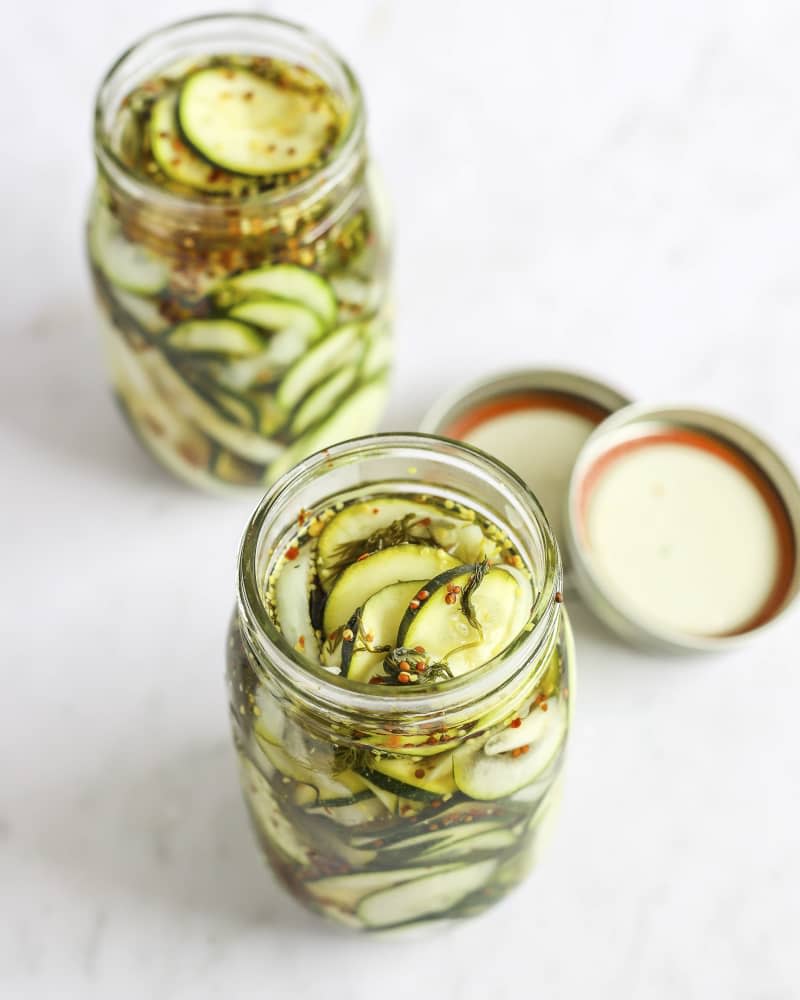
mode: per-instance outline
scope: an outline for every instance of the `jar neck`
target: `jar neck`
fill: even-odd
[[[260,14],[211,15],[176,23],[142,38],[120,57],[100,84],[95,104],[94,147],[102,191],[123,223],[133,225],[132,237],[156,243],[163,241],[190,251],[206,242],[217,248],[226,244],[240,246],[243,240],[295,239],[300,243],[312,243],[349,211],[362,186],[367,156],[365,111],[360,87],[350,68],[324,41],[297,25]],[[114,142],[114,123],[123,101],[136,87],[182,61],[227,54],[241,54],[272,57],[311,67],[339,98],[348,124],[336,150],[324,165],[296,183],[243,198],[218,196],[190,197],[173,192],[134,172],[119,156]]]
[[[305,461],[277,483],[262,501],[246,529],[239,555],[239,623],[245,648],[253,668],[264,683],[278,684],[306,715],[319,719],[321,725],[365,729],[390,725],[393,733],[418,732],[420,725],[447,718],[449,726],[467,725],[537,682],[558,639],[561,622],[561,564],[556,544],[538,502],[515,475],[474,449],[423,434],[386,434],[344,443]],[[404,472],[413,467],[422,475],[415,491],[424,491],[429,481],[455,487],[467,503],[473,501],[473,490],[482,484],[485,492],[475,504],[512,538],[525,563],[533,568],[535,596],[529,626],[498,656],[466,674],[426,690],[354,684],[306,660],[288,644],[266,610],[263,592],[272,552],[280,547],[300,508],[313,509],[322,499],[338,497],[349,489],[386,489],[392,462]]]

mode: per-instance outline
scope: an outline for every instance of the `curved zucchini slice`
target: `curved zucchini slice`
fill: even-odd
[[[171,90],[160,97],[153,105],[148,128],[150,150],[155,161],[166,176],[183,185],[209,193],[232,194],[245,183],[241,177],[237,177],[211,165],[187,146],[179,129],[177,119],[178,90]]]
[[[432,845],[423,849],[420,856],[425,859],[448,860],[461,859],[480,852],[497,852],[502,851],[514,845],[518,839],[510,829],[497,827],[494,823],[484,823],[465,824],[447,832],[447,835]]]
[[[309,391],[329,376],[333,370],[360,360],[364,345],[363,334],[364,328],[359,324],[349,324],[339,328],[317,344],[295,362],[285,374],[279,386],[277,396],[279,404],[288,410],[293,409]]]
[[[147,335],[156,335],[166,330],[170,325],[169,321],[161,314],[158,301],[131,292],[127,292],[121,288],[116,288],[112,293],[116,304],[120,311],[127,316],[140,331]]]
[[[350,656],[343,649],[342,664],[342,673],[353,681],[367,683],[372,675],[381,673],[380,666],[386,654],[381,652],[371,652],[364,647],[362,636],[370,636],[369,645],[373,648],[396,644],[398,626],[408,607],[409,602],[424,584],[424,580],[403,581],[389,585],[376,592],[364,603],[359,617],[360,635],[356,635],[355,644],[351,644]]]
[[[438,800],[449,797],[457,791],[453,778],[453,756],[450,751],[421,761],[400,757],[379,758],[373,761],[363,775],[370,781],[386,790],[408,799]]]
[[[276,459],[270,467],[267,474],[269,482],[273,482],[294,465],[312,453],[336,443],[373,430],[377,424],[385,406],[387,387],[386,379],[379,378],[371,381],[361,386],[348,395],[327,420],[322,421],[309,430],[286,449],[282,456]]]
[[[169,266],[146,248],[126,238],[119,223],[104,204],[97,202],[92,212],[89,227],[89,246],[91,257],[106,277],[112,284],[129,292],[145,296],[157,294],[165,288],[169,279]]]
[[[337,300],[330,283],[321,275],[309,269],[294,264],[276,264],[243,272],[227,280],[218,291],[218,299],[224,303],[229,298],[249,298],[254,295],[263,295],[298,303],[314,313],[327,328],[335,324],[337,316]]]
[[[441,517],[441,511],[432,505],[397,497],[379,496],[366,501],[350,504],[328,521],[319,537],[318,548],[318,566],[323,585],[334,575],[325,566],[335,565],[340,547],[368,538],[377,531],[382,531],[411,514],[420,521]]]
[[[393,583],[423,579],[428,579],[454,564],[455,560],[442,550],[431,546],[406,543],[386,548],[348,566],[338,577],[329,594],[323,617],[323,629],[328,634],[348,621],[355,610],[376,592]]]
[[[235,453],[256,464],[266,464],[275,460],[284,451],[281,446],[254,431],[238,425],[220,411],[218,407],[198,393],[166,360],[158,350],[148,349],[138,355],[142,365],[149,374],[163,399],[180,414],[201,429],[216,441]]]
[[[241,780],[247,802],[252,812],[255,823],[264,837],[283,854],[300,865],[309,864],[309,849],[300,838],[300,834],[284,815],[276,799],[269,783],[252,763],[244,758],[240,758]]]
[[[453,773],[456,784],[460,790],[474,799],[483,800],[499,799],[512,794],[542,778],[556,758],[566,736],[566,712],[554,698],[548,704],[548,711],[534,710],[544,721],[537,739],[529,743],[529,752],[514,757],[511,753],[487,753],[487,746],[490,740],[478,738],[467,741],[453,753]]]
[[[298,435],[325,417],[333,409],[344,394],[354,382],[358,373],[358,369],[354,364],[342,368],[335,372],[313,390],[309,394],[297,409],[291,422],[290,429],[291,433]]]
[[[307,810],[309,814],[323,816],[342,826],[355,827],[368,824],[376,820],[387,816],[387,807],[369,790],[364,796],[358,796],[349,802],[337,804],[323,802]]]
[[[264,472],[264,465],[252,463],[240,458],[231,452],[216,446],[208,467],[216,478],[224,483],[239,486],[254,486],[263,482]]]
[[[319,642],[311,622],[309,604],[309,588],[312,578],[313,556],[313,545],[302,546],[296,559],[284,565],[275,584],[275,600],[277,621],[281,631],[289,644],[303,652],[312,661],[319,662],[320,652]]]
[[[318,316],[304,305],[285,301],[277,298],[264,297],[245,301],[233,306],[229,311],[230,316],[271,332],[290,331],[306,345],[324,333],[324,327]]]
[[[306,882],[304,886],[318,902],[324,902],[351,911],[357,907],[360,901],[376,892],[389,889],[410,880],[433,875],[448,870],[447,866],[440,865],[382,871],[358,872],[352,874],[332,876]]]
[[[487,883],[496,867],[496,860],[487,860],[476,864],[450,866],[438,873],[417,878],[387,889],[380,890],[368,896],[358,905],[357,912],[363,923],[369,927],[380,928],[407,923],[432,914],[445,915],[447,911]]]
[[[430,596],[415,610],[410,609],[398,629],[398,644],[405,646],[422,646],[436,659],[446,661],[454,675],[458,676],[486,662],[506,647],[513,637],[509,632],[517,617],[516,607],[520,597],[519,587],[513,577],[499,569],[490,569],[473,593],[471,599],[475,617],[480,626],[480,631],[470,624],[461,606],[461,593],[453,604],[447,603],[448,587],[460,586],[462,594],[470,579],[475,567],[464,567],[462,573],[444,573],[425,586]]]
[[[182,132],[203,157],[224,169],[251,176],[263,176],[293,171],[315,162],[336,135],[336,121],[331,106],[314,95],[282,88],[246,69],[230,66],[218,66],[197,71],[188,77],[181,88],[178,105],[178,117]]]
[[[264,345],[263,339],[252,326],[230,319],[197,319],[180,323],[165,334],[163,340],[166,347],[177,352],[193,354],[214,355],[223,355],[235,358],[252,356],[262,350]]]

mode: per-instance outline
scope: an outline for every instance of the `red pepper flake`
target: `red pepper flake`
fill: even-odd
[[[286,551],[286,559],[290,561],[295,560],[299,556],[300,552],[299,548],[295,545],[291,545]]]
[[[513,719],[510,723],[510,728],[518,728],[522,725],[522,720],[518,717]]]
[[[429,591],[423,589],[417,594],[417,598],[421,601],[427,600],[430,595]]]
[[[404,671],[400,671],[397,676],[398,683],[403,684],[408,684],[411,680],[411,675]]]
[[[540,707],[542,711],[548,711],[548,706],[549,708],[547,701],[543,701]]]
[[[559,604],[564,602],[563,601],[563,595],[561,591],[557,591],[555,595],[555,602]]]
[[[518,747],[512,750],[511,753],[512,758],[518,758],[522,753],[522,749]]]
[[[522,753],[523,754],[524,754],[528,753],[530,749],[530,745],[529,744],[525,744],[520,748]]]
[[[428,527],[431,523],[431,518],[429,517],[424,517],[418,522],[420,526]]]
[[[417,663],[415,668],[418,673],[422,673],[425,672],[426,668],[426,664],[424,662],[420,662],[418,663]]]
[[[451,592],[445,595],[445,600],[446,604],[450,605],[454,605],[457,599],[455,594]]]
[[[305,638],[302,634],[297,640],[297,644],[301,650],[305,649]]]
[[[416,778],[418,779],[422,779],[425,777],[425,773],[424,769],[420,768],[417,768],[414,773]]]
[[[399,748],[402,744],[402,740],[399,734],[390,734],[387,739],[387,745],[392,748]]]
[[[420,645],[414,647],[414,652],[418,653],[419,654],[424,654],[426,650],[425,651],[425,647],[424,647]]]
[[[436,745],[438,741],[436,736],[432,734],[425,741],[427,745]]]
[[[374,676],[369,680],[369,684],[375,685],[384,683],[383,677],[378,676]]]
[[[308,512],[303,508],[301,508],[298,514],[297,520],[298,526],[302,527],[304,525],[308,515]]]
[[[380,512],[380,508],[376,507],[374,507],[371,512],[374,515],[378,514]]]
[[[356,561],[358,562],[362,561],[367,558],[371,554],[369,553],[362,553],[357,559]]]
[[[416,610],[419,608],[420,604],[419,600],[414,599],[412,600],[411,600],[409,604],[409,608],[412,610]]]
[[[410,665],[408,661],[404,660],[399,663],[399,669],[404,672],[408,672],[410,669]]]

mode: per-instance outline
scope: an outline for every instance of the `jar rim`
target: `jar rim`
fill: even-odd
[[[212,213],[232,209],[275,209],[309,199],[315,201],[324,197],[340,184],[359,156],[366,132],[366,116],[362,90],[355,74],[348,63],[318,34],[293,21],[258,12],[224,12],[191,17],[172,22],[141,35],[121,53],[104,74],[96,90],[93,119],[93,141],[95,156],[102,172],[130,197],[157,204],[166,211],[181,212]],[[296,183],[242,198],[219,198],[204,200],[170,191],[135,173],[118,155],[112,146],[110,130],[104,120],[114,83],[134,58],[150,46],[197,26],[234,27],[238,24],[254,29],[273,29],[300,43],[328,62],[340,74],[346,90],[343,96],[349,112],[347,129],[328,162]]]
[[[310,456],[281,477],[260,501],[245,530],[238,554],[238,609],[244,625],[281,680],[321,710],[336,708],[345,713],[361,713],[381,717],[412,716],[417,719],[481,701],[523,671],[556,630],[561,610],[562,566],[557,544],[541,505],[525,483],[507,466],[473,446],[432,435],[415,432],[389,432],[351,439]],[[348,462],[363,461],[370,453],[383,454],[396,450],[405,456],[414,451],[428,459],[446,456],[492,480],[507,496],[517,514],[526,515],[542,536],[544,557],[543,582],[533,602],[530,630],[522,632],[505,650],[472,671],[423,691],[354,683],[330,673],[295,650],[269,616],[259,588],[259,546],[263,532],[273,523],[269,516],[281,502],[296,492],[299,486]]]

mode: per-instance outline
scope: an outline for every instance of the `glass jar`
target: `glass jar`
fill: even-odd
[[[477,914],[520,882],[536,859],[558,799],[571,712],[574,660],[572,637],[561,595],[561,563],[556,543],[539,504],[515,474],[475,449],[427,435],[393,433],[348,442],[307,459],[275,485],[259,505],[245,532],[239,558],[238,601],[229,636],[227,675],[233,728],[244,794],[259,844],[274,871],[291,893],[311,909],[358,928],[372,930]],[[528,625],[500,655],[465,675],[422,689],[355,684],[305,659],[278,630],[264,607],[272,557],[281,550],[297,521],[298,511],[376,494],[409,496],[423,493],[467,506],[501,527],[532,572],[534,601]],[[445,777],[443,792],[395,793],[363,780],[378,759],[383,767],[393,759]]]
[[[158,460],[177,476],[200,487],[243,487],[269,482],[313,450],[375,429],[385,404],[390,356],[389,241],[385,205],[369,163],[362,95],[352,71],[323,41],[294,25],[255,13],[204,17],[178,23],[143,38],[116,62],[100,85],[95,108],[95,147],[98,175],[89,213],[88,250],[114,394],[134,432]],[[266,68],[276,64],[299,76],[298,66],[314,72],[342,116],[341,134],[320,166],[284,175],[271,187],[240,177],[222,193],[187,189],[159,170],[152,131],[158,88],[178,87],[197,59],[217,65],[224,57],[253,59]],[[209,182],[219,171],[209,165]]]

